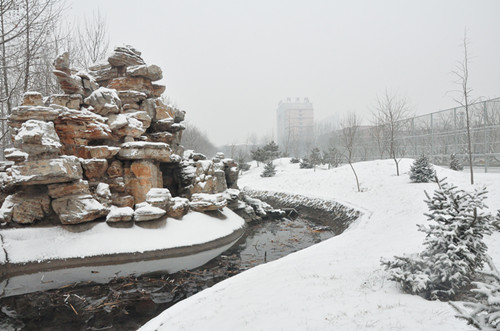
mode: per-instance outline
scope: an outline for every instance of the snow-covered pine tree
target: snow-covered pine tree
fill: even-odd
[[[491,233],[492,227],[492,215],[482,211],[486,207],[483,201],[486,197],[486,188],[476,189],[473,193],[467,192],[447,183],[443,180],[437,181],[439,187],[431,198],[426,192],[427,199],[426,203],[430,212],[425,214],[432,223],[427,226],[419,226],[418,230],[427,233],[424,242],[425,250],[415,256],[395,257],[395,261],[383,261],[382,263],[390,272],[390,279],[399,282],[405,291],[413,294],[417,294],[429,299],[449,300],[454,298],[458,292],[468,286],[482,267],[485,260],[486,245],[483,241],[484,236]]]
[[[275,166],[274,166],[272,161],[270,161],[265,164],[264,170],[261,174],[260,176],[263,177],[273,177],[276,173],[276,171]]]
[[[429,182],[434,178],[435,174],[434,170],[427,157],[423,153],[419,158],[415,160],[411,166],[410,171],[410,181],[418,183]]]
[[[463,170],[463,166],[460,162],[458,158],[455,153],[452,153],[450,156],[450,169],[457,171],[459,171]]]
[[[478,301],[476,302],[454,303],[449,303],[457,310],[458,314],[456,317],[464,319],[470,324],[481,330],[500,330],[500,273],[493,263],[492,259],[487,255],[487,260],[490,270],[488,271],[482,271],[485,280],[479,281],[471,283],[476,287],[470,291],[476,294]]]

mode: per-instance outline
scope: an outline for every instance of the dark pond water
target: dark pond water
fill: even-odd
[[[47,289],[42,286],[37,290],[36,285],[32,283],[22,287],[29,287],[35,292],[16,295],[0,298],[0,330],[134,330],[172,305],[196,293],[225,279],[257,265],[272,261],[334,236],[334,232],[328,226],[320,226],[304,219],[293,219],[271,220],[251,225],[244,236],[227,251],[200,267],[168,274],[169,267],[165,264],[165,268],[158,267],[158,261],[151,270],[145,265],[140,266],[142,274],[134,272],[127,275],[121,270],[115,271],[115,276],[106,284],[91,281],[63,284],[61,280],[57,281],[57,273],[51,275],[58,288]],[[43,275],[37,275],[35,279],[49,279]]]

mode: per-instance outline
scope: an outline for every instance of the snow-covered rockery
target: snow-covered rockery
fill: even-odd
[[[54,70],[64,94],[44,96],[36,92],[25,93],[23,104],[14,109],[8,120],[13,147],[5,149],[5,158],[11,162],[2,168],[3,192],[8,192],[0,210],[0,222],[12,222],[26,224],[45,219],[57,219],[64,224],[74,224],[106,217],[108,222],[153,220],[165,216],[180,218],[191,208],[200,211],[220,209],[227,205],[224,193],[227,188],[237,188],[238,167],[234,160],[219,158],[214,162],[197,153],[184,153],[181,141],[185,112],[164,103],[161,96],[166,86],[152,83],[163,78],[159,66],[146,64],[137,50],[127,46],[116,48],[106,62],[92,66],[87,72],[71,70],[68,52],[61,55],[54,61]]]

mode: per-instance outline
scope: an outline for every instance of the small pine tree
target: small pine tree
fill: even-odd
[[[313,166],[314,172],[316,167],[322,163],[322,159],[320,150],[317,148],[313,148],[309,156],[310,164]]]
[[[450,156],[450,169],[457,171],[459,171],[463,170],[463,166],[460,162],[458,158],[455,153],[452,153]]]
[[[425,250],[417,255],[402,257],[395,257],[395,261],[383,261],[382,263],[390,272],[390,279],[399,282],[405,291],[413,294],[417,294],[429,299],[450,300],[471,283],[475,276],[477,271],[481,269],[485,260],[487,247],[483,240],[484,236],[491,233],[492,227],[492,215],[481,211],[486,208],[483,201],[486,197],[486,188],[478,189],[471,193],[463,191],[441,180],[437,181],[439,186],[432,198],[426,193],[427,198],[426,203],[431,213],[425,214],[432,223],[427,226],[419,226],[418,230],[427,234],[424,242]]]
[[[273,160],[279,157],[280,156],[279,147],[274,141],[271,141],[271,142],[267,144],[262,148],[266,155],[267,159],[266,161]]]
[[[293,157],[292,159],[291,157],[290,163],[295,164],[299,163],[300,161],[300,159]]]
[[[276,171],[275,166],[274,166],[272,161],[270,161],[265,164],[264,170],[261,174],[260,176],[263,177],[273,177],[276,173]]]
[[[341,164],[342,154],[334,147],[329,147],[327,151],[322,151],[323,157],[323,163],[327,164],[329,170],[333,165],[333,167],[337,167]]]
[[[410,169],[410,181],[418,183],[422,183],[431,181],[435,175],[434,170],[427,157],[423,154],[416,160],[415,160]]]

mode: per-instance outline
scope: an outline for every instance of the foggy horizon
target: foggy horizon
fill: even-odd
[[[406,98],[413,112],[418,115],[458,106],[453,97],[460,96],[451,92],[457,88],[452,72],[463,57],[463,37],[466,29],[471,58],[470,67],[470,85],[473,89],[473,98],[492,98],[500,96],[497,80],[500,75],[500,45],[498,41],[500,1],[442,1],[438,2],[364,1],[345,2],[315,1],[257,1],[249,2],[215,1],[208,2],[194,1],[148,1],[140,8],[135,1],[92,1],[83,2],[69,1],[68,20],[80,20],[98,10],[106,18],[111,48],[128,43],[140,50],[147,64],[156,64],[162,68],[165,77],[159,82],[167,86],[165,94],[180,108],[187,111],[186,120],[206,132],[215,145],[243,143],[253,134],[276,139],[276,110],[279,102],[287,98],[306,97],[313,103],[315,122],[334,116],[340,117],[347,112],[355,112],[362,117],[363,123],[368,124],[378,95],[382,95],[386,89]]]

